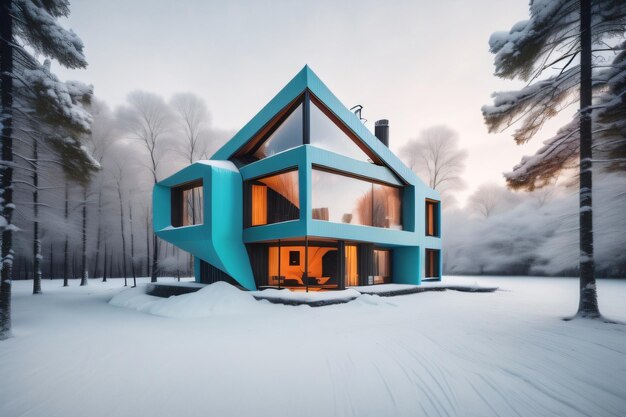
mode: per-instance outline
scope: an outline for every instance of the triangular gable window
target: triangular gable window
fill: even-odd
[[[253,139],[236,154],[233,161],[243,165],[269,157],[276,154],[302,145],[307,144],[352,158],[357,160],[380,164],[378,158],[372,156],[357,143],[358,139],[316,98],[307,91],[305,93],[289,105],[272,121],[257,134],[255,139]]]
[[[303,144],[303,105],[300,104],[275,128],[253,153],[253,156],[257,159],[262,159]]]
[[[332,120],[322,110],[314,101],[311,101],[310,110],[310,144],[317,147],[355,159],[372,163],[372,159],[359,147],[351,137],[347,134]]]

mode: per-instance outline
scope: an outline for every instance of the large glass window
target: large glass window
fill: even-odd
[[[401,214],[401,189],[397,187],[373,183],[373,226],[378,227],[398,229],[402,229]]]
[[[260,145],[254,152],[253,155],[256,159],[262,159],[303,144],[303,114],[302,103],[290,113],[284,121],[278,125]]]
[[[440,251],[435,249],[425,249],[425,278],[440,278]]]
[[[309,243],[307,252],[305,242],[291,242],[278,245],[273,245],[268,248],[268,285],[283,287],[304,287],[330,289],[337,288],[339,276],[338,251],[336,244],[326,244],[322,246],[313,242]],[[308,259],[308,267],[305,265]]]
[[[269,224],[299,219],[299,195],[298,174],[298,170],[294,170],[261,178],[246,181],[245,186],[246,199],[244,215],[246,227]]]
[[[172,188],[171,193],[171,224],[175,227],[189,226],[203,223],[203,184],[202,180],[198,180]]]
[[[391,268],[390,251],[388,250],[375,249],[373,252],[373,258],[374,266],[373,264],[374,274],[374,284],[380,284],[387,283],[391,282]]]
[[[368,162],[372,162],[369,156],[335,123],[316,105],[314,101],[311,101],[310,110],[310,144],[317,147],[324,149],[352,158]]]
[[[402,210],[401,188],[351,177],[318,169],[313,169],[312,176],[312,218],[318,220],[324,220],[332,222],[371,226],[402,230],[401,214]]]
[[[269,125],[260,130],[250,142],[243,147],[234,158],[238,163],[245,164],[266,158],[289,149],[306,144],[337,153],[355,159],[372,163],[381,163],[378,159],[366,149],[350,130],[316,99],[305,93],[287,108],[282,111]],[[309,122],[305,131],[305,119]]]
[[[358,261],[358,250],[357,245],[353,244],[345,244],[345,286],[359,286]]]
[[[426,212],[426,236],[440,237],[439,228],[439,220],[440,202],[433,200],[426,200],[425,204]]]

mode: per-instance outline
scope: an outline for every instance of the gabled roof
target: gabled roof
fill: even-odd
[[[338,99],[306,64],[303,69],[229,141],[216,152],[210,159],[215,160],[226,160],[230,158],[249,141],[286,106],[301,95],[307,89],[315,96],[374,153],[393,171],[406,182],[412,184],[424,184],[393,152],[379,141],[354,113],[344,106]]]

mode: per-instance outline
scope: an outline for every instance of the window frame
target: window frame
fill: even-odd
[[[298,205],[301,206],[302,200],[302,194],[300,188],[300,170],[298,165],[294,165],[280,170],[267,173],[251,178],[243,180],[243,185],[242,190],[243,194],[242,198],[243,206],[243,229],[267,226],[294,221],[300,221],[301,215],[301,208],[298,206],[298,217],[294,219],[284,220],[284,221],[260,224],[252,225],[252,206],[251,185],[255,185],[254,182],[258,182],[262,179],[292,172],[296,172],[297,179],[296,184],[298,188]]]
[[[230,159],[235,162],[243,165],[260,160],[253,155],[265,142],[297,108],[302,103],[302,124],[303,132],[301,145],[310,145],[310,135],[311,131],[310,118],[311,104],[317,106],[323,114],[352,140],[371,160],[372,165],[385,166],[382,160],[347,126],[319,99],[307,88],[302,94],[288,104],[274,117],[263,126],[258,132],[253,135],[253,138],[236,151]]]
[[[425,236],[431,237],[441,238],[440,221],[440,212],[441,202],[437,200],[426,198],[425,201]],[[429,206],[433,206],[433,217],[432,221],[433,225],[433,234],[429,233]]]
[[[310,194],[311,204],[311,211],[306,215],[311,217],[312,220],[322,221],[337,224],[344,224],[365,227],[372,227],[380,229],[399,231],[405,231],[405,215],[404,211],[405,199],[405,192],[406,186],[388,183],[369,177],[364,176],[349,172],[334,169],[313,163],[311,166],[311,178],[315,170],[331,174],[337,175],[354,179],[369,183],[371,185],[372,195],[372,208],[371,212],[373,215],[375,202],[374,187],[375,185],[379,185],[393,188],[399,190],[400,204],[400,229],[396,229],[391,227],[375,226],[373,217],[371,224],[356,224],[340,222],[335,222],[330,220],[326,220],[313,217],[314,210],[319,209],[321,207],[313,208],[313,187],[311,186]]]
[[[387,253],[387,264],[389,271],[389,275],[386,276],[382,275],[373,275],[373,281],[371,285],[381,285],[385,284],[392,283],[393,279],[393,249],[388,247],[374,246],[372,250],[373,274],[377,273],[376,266],[376,252],[383,252]],[[383,282],[376,282],[378,276]]]
[[[171,197],[171,208],[170,223],[172,227],[176,228],[194,226],[198,226],[204,224],[204,194],[203,179],[199,178],[173,186],[170,191]],[[202,205],[201,216],[201,221],[193,224],[184,224],[184,220],[185,216],[183,204],[184,204],[183,198],[184,192],[195,188],[199,188],[202,189],[202,199],[200,200]]]
[[[425,248],[424,271],[424,279],[441,279],[441,250],[437,249]],[[433,256],[434,268],[432,268],[435,274],[436,275],[429,275],[430,256],[428,255],[431,253],[435,254]]]

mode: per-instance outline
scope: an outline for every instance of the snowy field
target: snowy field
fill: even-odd
[[[571,279],[452,277],[448,281],[501,287],[496,293],[431,292],[388,298],[366,295],[346,304],[318,308],[285,306],[250,300],[250,296],[222,287],[193,294],[187,301],[160,302],[135,290],[122,294],[121,280],[104,283],[92,279],[88,287],[79,287],[75,280],[65,289],[59,280],[43,282],[44,295],[31,296],[32,281],[15,281],[13,302],[14,338],[0,343],[0,416],[90,417],[283,416],[569,416],[626,416],[626,326],[581,321],[565,322],[560,319],[575,312],[577,304],[577,280]],[[610,318],[626,321],[626,280],[599,281],[600,310]],[[117,295],[115,303],[129,307],[114,306],[108,302]]]

